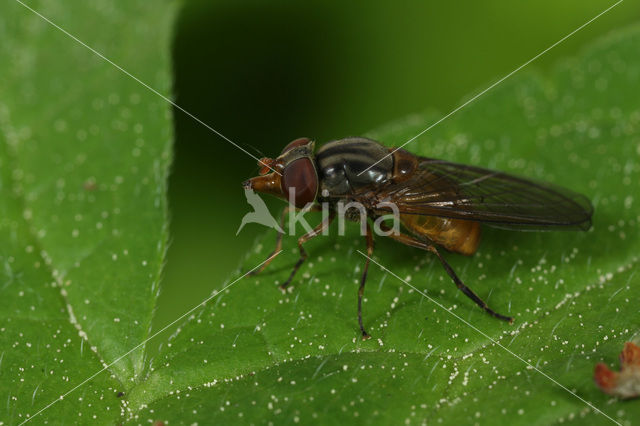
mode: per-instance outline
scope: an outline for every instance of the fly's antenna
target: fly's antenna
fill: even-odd
[[[251,150],[258,155],[255,155],[259,158],[267,157],[266,156],[261,150],[254,146],[250,144],[246,143],[241,143],[242,146],[248,150]]]
[[[249,150],[253,151],[256,155],[257,158],[263,158],[267,156],[261,151],[261,150],[254,146],[250,144],[246,143],[241,143],[242,146],[248,150]],[[253,170],[253,173],[249,178],[258,174],[262,167],[259,163]]]

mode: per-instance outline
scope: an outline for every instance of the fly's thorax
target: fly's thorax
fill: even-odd
[[[348,221],[359,222],[363,220],[367,217],[372,217],[376,216],[361,203],[348,197],[330,196],[327,190],[324,190],[323,193],[318,196],[317,201],[322,208],[336,213],[338,217],[348,220]]]
[[[329,197],[348,194],[364,186],[385,183],[393,176],[394,162],[388,148],[370,139],[355,137],[342,139],[330,142],[322,146],[316,153],[316,162],[320,179],[320,192],[325,194]]]

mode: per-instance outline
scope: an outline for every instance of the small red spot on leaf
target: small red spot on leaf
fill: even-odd
[[[91,180],[88,180],[84,182],[83,187],[86,191],[94,191],[97,189],[97,185],[95,181]]]
[[[623,350],[620,355],[621,368],[619,372],[612,371],[604,363],[598,363],[595,368],[594,377],[595,382],[605,393],[625,399],[634,398],[640,396],[640,347],[631,342],[626,342]]]
[[[607,393],[610,393],[616,386],[618,373],[616,373],[611,370],[603,363],[598,363],[595,368],[595,373],[594,378],[597,384],[601,389]]]
[[[640,347],[631,342],[626,342],[623,350],[620,355],[620,361],[624,368],[625,365],[631,366],[640,367]]]

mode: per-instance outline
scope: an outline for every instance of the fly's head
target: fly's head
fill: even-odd
[[[277,158],[261,158],[258,163],[261,168],[258,176],[243,182],[243,188],[270,194],[289,201],[298,209],[315,200],[319,186],[319,180],[313,156],[314,146],[314,141],[307,138],[299,138],[288,144]]]

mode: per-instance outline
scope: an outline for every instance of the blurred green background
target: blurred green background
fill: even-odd
[[[590,0],[513,2],[504,0],[447,2],[405,1],[332,2],[186,1],[176,28],[173,52],[176,102],[256,156],[275,156],[294,137],[309,136],[321,143],[331,139],[360,134],[405,115],[433,108],[444,114],[455,108],[463,97],[479,92],[580,26],[616,2]],[[248,224],[237,237],[235,233],[243,215],[250,210],[239,183],[257,173],[256,161],[179,111],[175,111],[175,158],[170,182],[171,240],[154,327],[159,329],[199,303],[229,278],[257,236],[266,230],[260,225]],[[575,54],[585,44],[614,29],[638,21],[640,13],[639,1],[627,0],[528,66],[544,74],[561,58]],[[274,215],[285,205],[277,200],[267,201]],[[429,144],[428,132],[412,144]]]

